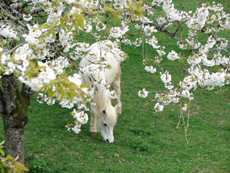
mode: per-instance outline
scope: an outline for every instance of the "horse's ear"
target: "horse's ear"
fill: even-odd
[[[107,111],[103,110],[103,114],[106,114],[106,112]]]
[[[119,111],[118,113],[119,107],[118,103],[114,108],[116,110],[117,114],[117,115],[121,115],[121,113]]]

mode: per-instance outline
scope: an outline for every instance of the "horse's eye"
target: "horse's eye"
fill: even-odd
[[[102,124],[105,126],[107,126],[107,124],[105,123]]]

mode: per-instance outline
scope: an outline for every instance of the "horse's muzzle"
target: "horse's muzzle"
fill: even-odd
[[[109,141],[107,138],[106,140],[103,140],[107,143],[113,143],[113,141]]]

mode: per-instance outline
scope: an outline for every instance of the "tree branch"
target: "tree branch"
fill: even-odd
[[[170,37],[178,42],[179,41],[181,41],[181,39],[179,38],[173,33],[163,27],[160,27],[162,26],[155,24],[156,25],[151,24],[154,26],[155,26],[156,29],[160,31],[165,33],[170,36]]]
[[[197,9],[200,7],[202,0],[200,0],[200,1],[197,6]]]
[[[18,48],[24,45],[26,42],[22,42],[24,43],[21,43],[18,45],[14,47],[5,53],[7,54],[11,54],[12,53]]]
[[[228,53],[229,52],[225,49],[215,48],[208,50],[211,51],[224,51]]]
[[[24,9],[28,4],[32,2],[33,1],[29,1],[25,2],[24,4],[22,4],[21,8]]]
[[[24,24],[20,21],[19,20],[19,19],[13,16],[6,11],[0,6],[1,12],[6,16],[15,22],[15,23],[20,25],[27,30],[28,30],[25,24]]]
[[[174,37],[180,28],[186,21],[184,21],[180,23],[176,29],[173,34]]]

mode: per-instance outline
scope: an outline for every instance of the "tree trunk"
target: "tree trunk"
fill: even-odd
[[[0,110],[1,116],[3,119],[4,129],[5,145],[6,151],[6,155],[10,155],[15,158],[19,155],[19,157],[18,161],[24,164],[24,128],[27,123],[28,119],[28,108],[31,102],[32,96],[33,96],[33,92],[30,88],[23,84],[21,91],[19,89],[18,81],[16,77],[12,74],[10,75],[6,75],[2,76],[1,80],[2,82],[2,86],[0,89]]]
[[[17,161],[18,161],[23,164],[24,164],[24,127],[22,128],[16,128],[8,127],[10,128],[5,128],[4,131],[5,143],[6,153],[7,155],[11,155],[14,158],[16,158],[18,155],[19,157]]]

